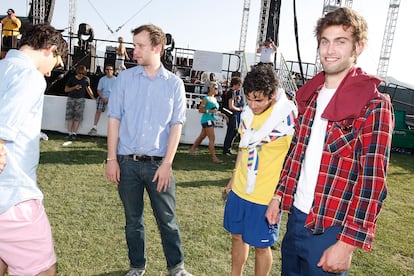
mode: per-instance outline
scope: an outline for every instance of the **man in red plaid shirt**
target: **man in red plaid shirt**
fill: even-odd
[[[298,110],[297,127],[273,198],[265,214],[270,224],[280,221],[280,209],[289,212],[287,230],[282,243],[282,275],[347,275],[354,250],[358,247],[371,252],[377,219],[387,192],[385,180],[389,160],[393,123],[390,99],[377,91],[380,80],[367,74],[355,66],[357,58],[364,49],[367,39],[367,23],[360,15],[348,8],[338,8],[319,19],[315,30],[321,62],[324,70],[304,85],[297,93]]]

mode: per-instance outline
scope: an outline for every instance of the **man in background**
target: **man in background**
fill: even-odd
[[[277,53],[277,47],[275,43],[273,42],[272,38],[267,38],[263,44],[257,49],[257,53],[260,54],[260,62],[268,64],[274,65],[276,53]]]
[[[102,112],[104,112],[108,103],[109,97],[112,90],[112,87],[116,79],[114,75],[114,68],[110,65],[106,65],[105,70],[105,76],[101,77],[98,83],[97,92],[98,96],[96,102],[97,106],[96,107],[96,111],[94,119],[94,124],[92,128],[89,132],[88,135],[94,136],[97,135],[97,125],[99,121]]]
[[[77,132],[79,128],[80,124],[83,120],[85,105],[85,98],[88,93],[90,98],[94,99],[94,95],[92,90],[90,86],[90,79],[86,76],[87,72],[87,69],[85,65],[79,65],[76,70],[76,74],[70,77],[67,82],[65,86],[64,91],[68,94],[66,106],[65,120],[67,121],[68,135],[64,137],[70,140],[77,139]]]
[[[230,84],[230,88],[223,94],[221,112],[225,114],[228,119],[227,124],[227,128],[224,142],[223,147],[223,154],[230,156],[232,155],[232,150],[231,152],[233,142],[236,136],[240,118],[240,114],[243,109],[244,104],[243,97],[241,94],[242,79],[239,77],[232,77]]]
[[[20,35],[21,22],[20,19],[15,16],[15,11],[12,9],[8,9],[7,14],[7,16],[1,20],[2,27],[3,33],[3,43],[1,49],[1,58],[4,58],[8,50],[17,48],[17,43],[18,41],[17,36]]]
[[[245,264],[248,258],[250,245],[255,248],[255,275],[270,275],[273,259],[270,246],[277,242],[279,231],[279,225],[275,223],[269,223],[266,219],[265,214],[274,192],[294,131],[294,121],[296,109],[295,105],[288,100],[283,90],[278,88],[278,81],[275,71],[271,65],[265,64],[258,64],[246,75],[243,86],[247,103],[241,115],[239,149],[233,174],[226,188],[228,195],[224,213],[224,228],[231,233],[232,241],[232,267],[231,276],[242,276]]]
[[[10,49],[6,58],[0,61],[0,109],[0,181],[1,198],[0,203],[0,275],[5,275],[7,269],[9,275],[56,275],[56,259],[50,225],[43,204],[43,195],[38,186],[36,178],[36,172],[39,160],[39,145],[44,93],[46,86],[45,76],[49,76],[52,69],[56,66],[62,66],[62,60],[60,55],[66,53],[67,49],[61,33],[49,25],[45,24],[31,26],[22,37],[19,50]],[[5,167],[4,165],[4,148],[7,154]]]

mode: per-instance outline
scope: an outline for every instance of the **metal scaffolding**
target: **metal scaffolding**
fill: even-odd
[[[384,33],[381,50],[377,72],[377,76],[385,80],[387,76],[388,67],[390,59],[394,37],[395,30],[396,28],[399,10],[400,4],[400,0],[390,0],[390,4],[389,6],[387,19],[385,27]]]
[[[243,63],[241,67],[241,75],[244,76],[244,74],[247,70],[247,64],[245,52],[246,41],[248,28],[248,23],[250,8],[250,0],[244,0],[243,11],[240,36],[239,46],[238,53],[240,56],[242,63]]]
[[[46,14],[46,1],[44,0],[33,0],[32,3],[33,16],[32,23],[35,24],[43,23],[45,22]]]

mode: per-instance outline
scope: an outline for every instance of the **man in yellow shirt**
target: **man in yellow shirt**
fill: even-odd
[[[15,16],[15,11],[12,9],[8,9],[7,14],[7,16],[1,20],[3,36],[3,41],[1,49],[1,58],[4,58],[8,50],[12,48],[17,48],[17,36],[21,34],[20,33],[19,31],[21,27],[21,23],[20,19]]]
[[[244,91],[248,105],[243,110],[239,129],[240,139],[235,169],[233,175],[226,188],[228,195],[224,213],[224,228],[232,234],[232,275],[242,275],[244,266],[247,260],[250,246],[255,246],[255,275],[269,275],[273,261],[270,246],[276,242],[278,237],[279,225],[270,225],[266,219],[265,214],[269,204],[272,200],[275,188],[294,132],[294,123],[296,111],[295,105],[288,100],[283,89],[278,89],[278,80],[271,65],[267,64],[255,65],[246,76],[243,85]]]

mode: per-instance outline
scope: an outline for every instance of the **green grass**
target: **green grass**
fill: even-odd
[[[39,184],[45,195],[45,205],[52,227],[58,261],[58,275],[91,275],[110,276],[123,275],[127,272],[129,265],[124,234],[124,220],[123,209],[115,186],[105,180],[103,161],[106,157],[106,142],[105,138],[81,136],[68,147],[62,147],[63,135],[51,132],[48,141],[41,141],[41,154],[38,176]],[[229,234],[222,228],[222,216],[224,204],[221,193],[229,178],[234,165],[234,157],[220,156],[226,163],[219,165],[213,164],[206,148],[202,146],[195,157],[190,157],[187,153],[189,147],[181,144],[173,166],[177,184],[177,215],[181,231],[187,269],[195,275],[230,275],[230,256],[231,242]],[[368,253],[358,249],[354,255],[351,275],[414,275],[414,211],[414,155],[392,154],[388,178],[389,193],[379,220],[373,252]],[[147,276],[166,275],[166,266],[159,235],[150,207],[146,198],[145,218],[147,234]],[[274,259],[272,275],[280,275],[279,243],[273,251]],[[244,275],[254,275],[253,250],[250,256]],[[286,216],[284,216],[281,232],[283,236]]]

